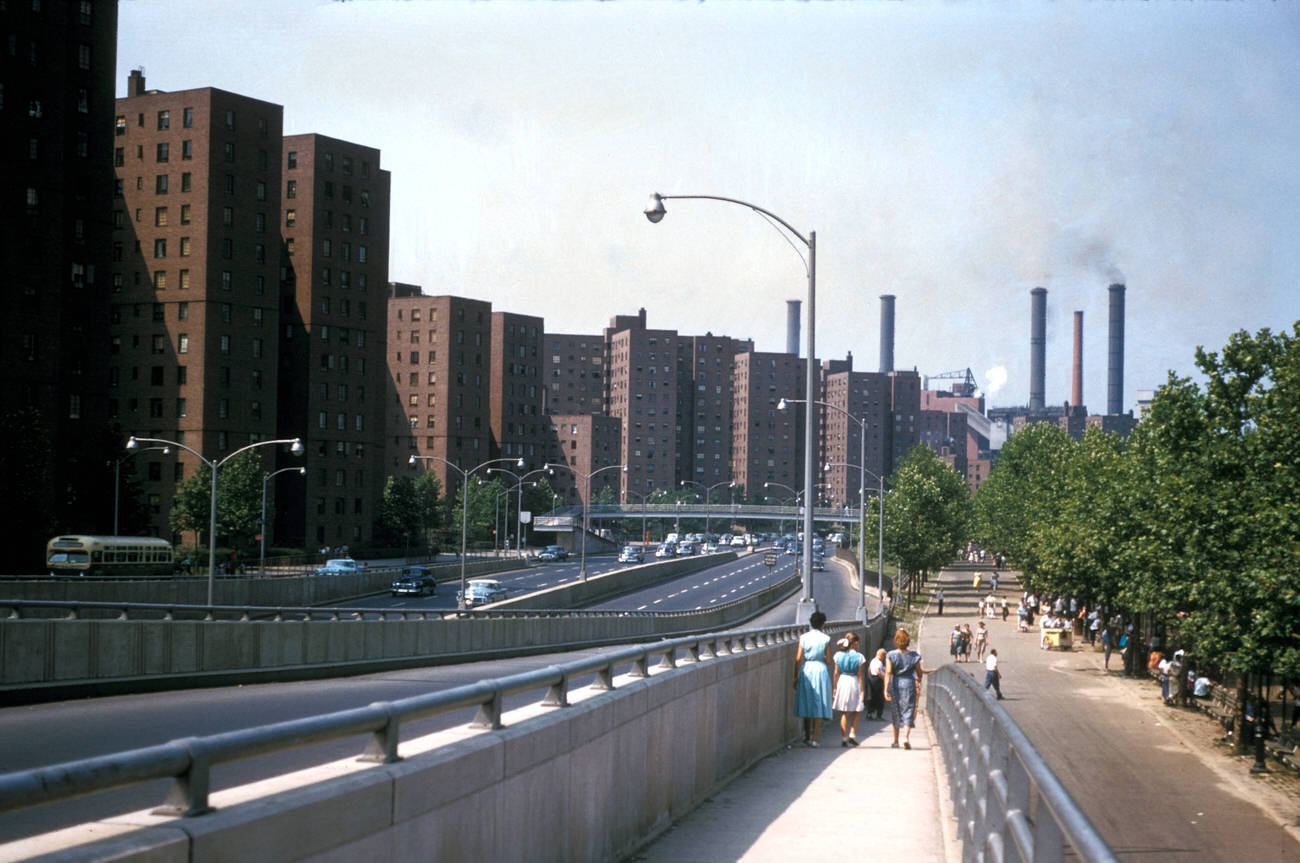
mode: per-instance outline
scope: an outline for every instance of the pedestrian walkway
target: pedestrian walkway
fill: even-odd
[[[930,730],[922,716],[911,736],[912,750],[891,749],[892,731],[889,722],[860,721],[858,748],[841,749],[838,723],[824,723],[819,749],[796,745],[761,761],[629,859],[654,863],[752,863],[833,860],[844,854],[857,859],[876,850],[909,863],[944,863],[960,859],[960,845],[946,841],[943,828],[951,820],[941,808],[936,751],[931,749]]]

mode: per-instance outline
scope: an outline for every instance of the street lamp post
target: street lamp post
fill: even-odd
[[[805,392],[810,395],[816,392],[815,347],[816,249],[816,231],[810,231],[806,237],[783,219],[767,210],[742,200],[714,195],[664,195],[654,193],[644,213],[651,223],[659,223],[667,213],[663,201],[670,199],[707,199],[736,204],[748,208],[785,228],[786,232],[801,241],[808,250],[805,266],[808,278]],[[805,574],[800,601],[796,611],[796,622],[805,624],[817,607],[812,592],[811,566],[812,562],[811,543],[806,543],[804,548]],[[806,488],[812,487],[814,480],[813,443],[816,439],[814,411],[806,411],[804,482]],[[805,536],[811,536],[813,529],[813,514],[809,507],[804,516]]]
[[[233,451],[222,458],[210,460],[185,444],[169,440],[131,436],[126,445],[127,450],[137,450],[143,442],[176,447],[189,452],[209,467],[211,474],[210,507],[210,523],[207,605],[211,607],[214,603],[215,552],[217,523],[217,487],[218,469],[232,458],[257,447],[285,444],[290,444],[290,451],[296,455],[301,455],[304,449],[300,438],[271,440],[254,442]]]
[[[583,515],[581,525],[582,536],[581,547],[580,580],[586,581],[587,576],[585,560],[588,514],[591,495],[591,479],[603,471],[617,468],[626,473],[628,467],[624,464],[605,466],[589,473],[582,472],[564,463],[547,463],[544,468],[551,470],[558,468],[567,470],[574,475],[584,479],[585,487],[585,493],[583,497]]]
[[[682,480],[681,485],[696,485],[705,490],[704,495],[704,502],[706,509],[706,521],[705,542],[706,548],[711,539],[710,523],[711,507],[711,494],[713,490],[724,485],[734,488],[736,482],[732,481],[721,481],[710,486],[706,486],[702,483],[690,480]]]
[[[458,609],[465,609],[466,569],[467,516],[469,488],[468,480],[473,473],[480,469],[499,462],[512,461],[508,458],[492,459],[466,470],[440,456],[411,454],[407,464],[414,465],[423,460],[439,461],[462,477],[462,526],[460,548],[460,594],[458,600]],[[521,457],[516,463],[516,467],[524,467],[524,462]]]
[[[115,462],[114,501],[113,530],[113,535],[117,536],[119,532],[119,503],[120,481],[120,465],[126,459],[144,452],[159,450],[166,454],[170,454],[170,446],[155,446],[153,447],[139,448],[118,458]]]
[[[527,472],[521,476],[510,470],[503,468],[489,468],[487,474],[502,473],[509,475],[517,482],[518,496],[516,540],[516,547],[517,557],[522,559],[523,555],[522,548],[522,504],[523,484],[525,479],[536,474],[548,474],[553,475],[553,471],[546,467]],[[522,460],[516,466],[522,466]],[[507,521],[508,519],[508,504],[507,506]],[[507,525],[507,538],[508,536],[508,523]]]
[[[803,492],[797,490],[790,486],[779,482],[768,481],[764,483],[764,489],[775,487],[784,489],[793,495],[793,501],[796,508],[796,513],[799,503],[799,499]],[[778,528],[784,533],[784,518],[783,514]]]
[[[834,410],[859,425],[860,454],[858,467],[860,471],[859,498],[859,563],[860,605],[858,610],[862,619],[866,621],[864,551],[865,535],[864,531],[865,519],[865,477],[868,472],[865,467],[865,442],[867,434],[867,423],[865,418],[859,418],[838,405],[821,400],[793,399],[782,398],[776,407],[780,411],[788,410],[789,404],[805,404],[810,406],[809,414],[813,404]],[[843,464],[839,466],[853,467],[853,465]],[[878,572],[878,590],[880,577]],[[831,467],[827,464],[826,471]]]
[[[644,552],[645,548],[648,543],[647,524],[647,501],[648,495],[629,490],[624,491],[625,501],[627,495],[634,495],[640,498],[642,505],[642,529],[640,546]]]
[[[261,531],[259,565],[258,574],[264,573],[267,526],[266,525],[267,484],[270,479],[279,474],[291,471],[296,471],[301,475],[305,475],[305,467],[290,467],[277,470],[265,476],[263,480],[261,516]]]
[[[861,500],[859,510],[859,546],[858,553],[860,592],[860,603],[859,612],[866,621],[864,553],[865,539],[865,486],[860,489]],[[880,515],[878,534],[877,594],[881,597],[883,542],[883,476],[863,469],[863,473],[868,474],[879,481],[878,499]],[[853,468],[862,466],[846,463],[827,463],[824,469],[828,470],[832,467],[837,466]]]

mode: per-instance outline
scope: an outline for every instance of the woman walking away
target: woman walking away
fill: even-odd
[[[826,617],[824,613],[817,611],[810,616],[810,629],[800,639],[796,658],[795,695],[795,715],[804,719],[804,744],[814,748],[818,747],[821,722],[833,716],[831,708],[832,692],[831,677],[829,669],[831,664],[830,637],[820,630],[825,623]]]
[[[975,641],[976,657],[978,661],[982,661],[988,645],[988,631],[983,620],[978,622],[974,635]]]
[[[884,665],[887,651],[880,647],[869,664],[868,669],[869,699],[867,707],[867,714],[869,718],[882,719],[884,706]]]
[[[900,727],[905,729],[902,748],[910,750],[910,729],[915,726],[915,716],[920,679],[925,672],[921,665],[921,656],[910,648],[910,637],[906,630],[900,629],[894,635],[895,650],[887,653],[885,667],[885,699],[892,704],[893,738],[892,748],[898,748]]]
[[[834,687],[833,709],[841,712],[842,748],[857,747],[856,732],[858,717],[864,706],[863,692],[866,663],[865,657],[858,651],[859,639],[855,633],[849,633],[838,642],[839,651],[834,654]]]

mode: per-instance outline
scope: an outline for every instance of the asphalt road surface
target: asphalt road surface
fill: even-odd
[[[989,646],[999,651],[1004,706],[1122,861],[1280,861],[1297,859],[1300,843],[1273,817],[1251,802],[1258,794],[1243,764],[1179,732],[1178,709],[1161,705],[1155,684],[1121,679],[1116,655],[1110,673],[1102,670],[1102,655],[1084,643],[1070,651],[1039,649],[1039,632],[1017,633],[1014,610],[1021,588],[1006,573],[998,594],[1007,596],[1012,609],[1008,622],[989,620]],[[937,618],[933,602],[921,628],[920,650],[927,669],[948,662],[947,635],[954,622],[977,624],[977,598],[968,572],[945,572],[941,577],[945,595],[945,615]],[[983,663],[960,664],[983,682]]]

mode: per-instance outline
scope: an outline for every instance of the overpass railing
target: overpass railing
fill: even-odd
[[[193,737],[119,753],[0,775],[0,812],[36,806],[157,779],[172,779],[172,788],[154,814],[195,816],[210,812],[211,775],[212,767],[256,756],[286,751],[360,734],[370,735],[359,760],[379,764],[401,761],[398,749],[405,724],[461,709],[478,708],[471,727],[483,730],[502,729],[503,701],[510,696],[543,691],[540,705],[566,709],[575,681],[594,674],[593,690],[613,690],[616,668],[633,678],[649,678],[652,660],[658,659],[658,667],[667,669],[712,658],[796,642],[807,626],[788,625],[680,638],[611,650],[598,655],[423,695],[203,737]],[[862,626],[857,621],[827,625],[828,634]]]
[[[970,675],[948,664],[926,675],[928,717],[947,769],[950,792],[966,861],[1022,861],[1026,863],[1062,863],[1067,845],[1082,863],[1117,863],[1117,857],[1012,719]]]

